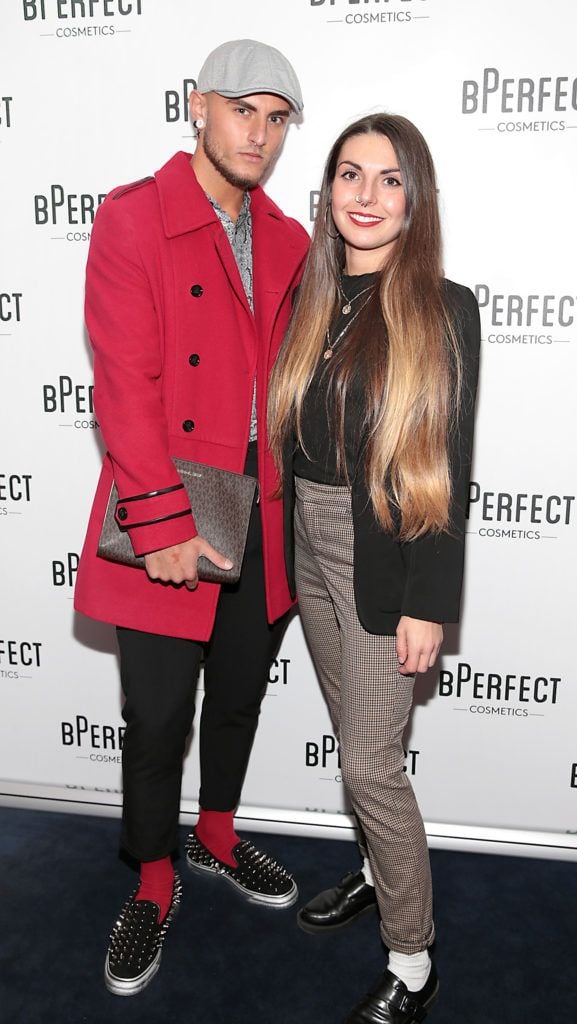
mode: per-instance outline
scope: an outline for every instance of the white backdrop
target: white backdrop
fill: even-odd
[[[572,0],[544,6],[535,0],[222,0],[5,0],[0,15],[0,520],[2,595],[0,630],[0,788],[3,801],[116,814],[120,800],[121,699],[112,628],[74,616],[71,591],[103,448],[91,403],[91,364],[82,318],[84,269],[94,210],[108,189],[152,173],[177,150],[194,147],[184,101],[207,51],[226,39],[250,36],[280,47],[298,70],[305,98],[304,121],[290,130],[284,152],[267,188],[274,199],[310,229],[322,164],[335,136],[351,120],[380,108],[410,116],[429,140],[438,170],[447,275],[478,290],[483,326],[482,372],[471,499],[464,611],[461,629],[450,629],[440,667],[416,683],[416,707],[406,741],[407,765],[429,828],[430,843],[572,857],[577,852],[577,694],[573,651],[575,594],[575,463],[572,419],[577,339],[576,219],[577,123],[576,10]],[[292,623],[270,681],[240,813],[253,827],[349,836],[335,743],[297,620]],[[199,776],[194,738],[183,778],[183,814],[194,812]]]

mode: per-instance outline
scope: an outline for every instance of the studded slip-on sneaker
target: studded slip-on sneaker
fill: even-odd
[[[175,873],[173,893],[169,910],[163,921],[158,923],[159,908],[156,903],[147,900],[135,901],[138,888],[125,904],[113,929],[105,964],[105,986],[114,995],[130,996],[138,993],[146,987],[159,969],[163,942],[173,917],[181,900],[182,887],[179,875]]]
[[[211,873],[224,878],[235,886],[250,902],[262,904],[274,908],[287,908],[294,904],[298,896],[297,886],[291,875],[271,857],[255,848],[249,841],[242,840],[235,845],[232,854],[238,865],[235,869],[216,858],[200,841],[193,831],[186,840],[187,862],[189,867],[195,871]]]

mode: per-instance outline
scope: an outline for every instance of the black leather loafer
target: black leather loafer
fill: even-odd
[[[342,927],[370,908],[376,907],[377,903],[374,887],[367,884],[361,871],[354,873],[348,873],[335,887],[323,891],[306,904],[297,914],[297,923],[305,932],[322,932]]]
[[[410,992],[404,983],[391,972],[387,970],[346,1019],[346,1024],[420,1024],[425,1018],[436,998],[439,986],[438,977],[433,963],[426,983],[419,992]]]

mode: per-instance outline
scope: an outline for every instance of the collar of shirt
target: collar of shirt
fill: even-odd
[[[243,203],[240,212],[236,221],[228,214],[210,194],[205,193],[221,222],[225,228],[231,228],[234,235],[243,226],[250,216],[250,195],[248,191],[244,191]]]

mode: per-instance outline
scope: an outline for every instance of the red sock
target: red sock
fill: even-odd
[[[209,811],[201,808],[199,818],[195,830],[195,834],[203,845],[207,847],[215,857],[232,867],[238,867],[237,863],[232,854],[233,848],[240,840],[233,827],[234,811],[221,812],[217,811]]]
[[[169,909],[173,893],[174,871],[170,855],[161,859],[141,863],[140,874],[141,884],[135,901],[148,900],[155,902],[160,907],[159,924],[163,921]]]

